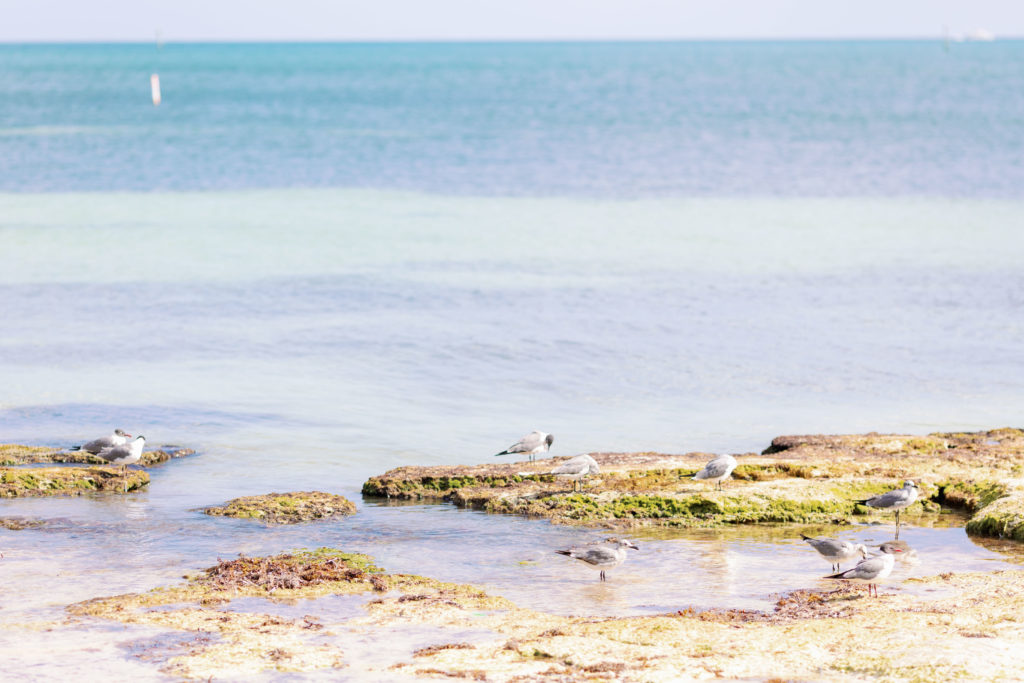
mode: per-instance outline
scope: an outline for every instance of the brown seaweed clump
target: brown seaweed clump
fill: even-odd
[[[356,506],[343,496],[316,491],[308,492],[273,493],[263,495],[242,497],[231,500],[221,506],[206,508],[202,511],[207,515],[254,519],[270,524],[293,524],[347,516],[356,513]]]
[[[243,557],[233,560],[222,560],[216,565],[207,569],[196,581],[218,591],[225,591],[252,587],[259,588],[271,593],[279,589],[297,589],[329,582],[369,581],[367,566],[353,564],[341,556],[331,555],[319,556],[285,554],[277,556],[252,558]]]

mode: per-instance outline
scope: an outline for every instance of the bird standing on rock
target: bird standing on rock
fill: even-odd
[[[706,464],[704,468],[695,474],[692,478],[694,480],[708,480],[713,482],[717,482],[717,489],[722,490],[722,482],[729,477],[737,465],[736,459],[732,456],[727,454],[723,454],[715,458]]]
[[[145,436],[138,436],[129,444],[109,447],[102,450],[96,454],[99,458],[106,460],[108,464],[122,467],[122,471],[124,479],[124,491],[127,492],[127,465],[135,464],[140,461],[145,442]]]
[[[558,478],[565,478],[573,480],[573,490],[575,493],[577,482],[582,490],[582,479],[590,475],[600,474],[600,469],[596,461],[588,454],[582,454],[572,458],[551,470],[551,474]]]
[[[895,536],[898,540],[900,524],[899,518],[900,510],[909,506],[915,502],[918,496],[919,490],[914,481],[907,480],[903,487],[868,499],[856,501],[862,504],[882,510],[895,510],[896,520],[896,532]]]
[[[131,437],[131,435],[119,428],[114,430],[110,436],[101,437],[79,446],[70,447],[69,451],[84,451],[96,455],[106,448],[121,446],[127,443],[127,439]]]
[[[553,434],[538,431],[533,431],[519,441],[500,453],[495,454],[496,457],[508,454],[525,453],[529,455],[529,460],[533,461],[536,455],[547,451],[553,443]]]

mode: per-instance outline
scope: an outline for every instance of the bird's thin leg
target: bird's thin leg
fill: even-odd
[[[605,572],[606,571],[602,570],[600,572],[600,581],[605,581],[606,579]]]

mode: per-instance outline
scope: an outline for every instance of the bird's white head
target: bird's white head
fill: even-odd
[[[127,433],[123,430],[119,428],[114,430],[114,434],[117,436],[122,437],[131,437],[132,435]]]
[[[916,489],[918,488],[917,484],[913,481],[911,480],[907,480],[904,485],[904,488],[909,490],[910,489]]]
[[[617,545],[624,548],[630,548],[638,551],[638,547],[627,539],[609,538],[605,540],[606,542]]]

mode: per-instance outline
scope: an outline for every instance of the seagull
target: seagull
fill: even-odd
[[[868,499],[856,501],[860,503],[872,507],[884,510],[895,510],[896,516],[896,538],[898,539],[900,523],[899,518],[899,511],[914,503],[918,495],[918,488],[914,481],[907,480],[901,489],[897,489]]]
[[[582,479],[590,475],[595,475],[600,474],[600,469],[596,461],[592,458],[590,454],[582,454],[572,458],[551,470],[551,474],[558,478],[573,479],[573,491],[575,492],[578,481],[582,490]]]
[[[828,576],[823,578],[850,580],[868,583],[869,597],[873,584],[875,597],[877,597],[877,582],[889,576],[893,569],[896,554],[903,552],[899,546],[894,544],[882,544],[882,555],[868,557],[864,552],[864,557],[854,568]]]
[[[605,571],[618,566],[626,559],[627,553],[626,548],[639,549],[628,540],[613,538],[608,538],[603,543],[575,547],[565,550],[556,551],[557,554],[564,555],[579,560],[600,571],[600,581],[606,581]]]
[[[505,450],[495,455],[498,456],[519,453],[528,453],[530,461],[534,460],[536,455],[547,451],[553,443],[553,435],[539,431],[533,431],[522,439]]]
[[[692,478],[694,480],[709,480],[718,484],[717,489],[722,490],[722,481],[728,478],[737,465],[736,459],[732,456],[727,454],[723,454],[715,458],[706,464],[704,468],[695,474]]]
[[[851,559],[859,554],[863,556],[867,556],[867,548],[862,544],[853,544],[847,541],[823,537],[814,538],[801,534],[802,539],[810,544],[822,557],[831,562],[833,571],[838,571],[842,562]]]
[[[146,440],[144,436],[138,436],[129,444],[109,447],[102,450],[96,454],[99,458],[106,460],[109,465],[122,466],[124,481],[124,489],[127,493],[127,481],[126,474],[128,465],[135,464],[139,462],[141,458],[143,448]]]
[[[132,436],[121,429],[115,429],[111,435],[99,438],[86,443],[84,445],[71,447],[69,451],[85,451],[92,454],[97,454],[105,448],[121,446],[127,443],[127,439]]]

